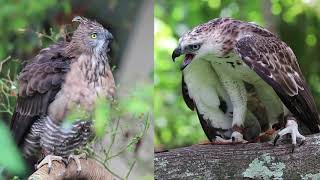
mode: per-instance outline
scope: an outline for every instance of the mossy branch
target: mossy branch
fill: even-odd
[[[197,145],[160,152],[155,154],[155,179],[230,179],[313,179],[311,178],[320,179],[320,134],[315,134],[307,137],[305,144],[296,148],[292,154],[290,142],[284,140],[276,146],[271,143],[257,143],[228,145]]]

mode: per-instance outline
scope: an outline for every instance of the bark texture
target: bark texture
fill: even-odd
[[[52,168],[50,174],[48,174],[48,169],[47,165],[43,166],[31,175],[28,179],[31,180],[63,180],[72,179],[93,180],[113,180],[113,177],[104,167],[94,160],[88,158],[87,160],[83,159],[80,159],[82,170],[80,174],[77,174],[77,170],[76,172],[77,167],[75,163],[75,161],[73,161],[69,164],[67,168],[66,168],[64,164],[56,161],[53,161]]]
[[[292,154],[291,149],[291,144],[286,140],[279,140],[276,147],[271,143],[258,143],[227,145],[197,145],[156,153],[154,162],[155,170],[155,179],[320,179],[320,134],[315,134],[307,137],[305,144],[296,148]]]

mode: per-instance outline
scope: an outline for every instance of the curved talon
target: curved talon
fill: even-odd
[[[48,174],[50,174],[52,167],[52,161],[57,161],[61,163],[62,161],[63,163],[63,158],[61,156],[47,155],[36,167],[36,169],[38,169],[42,167],[43,165],[47,164],[48,168]]]
[[[292,144],[292,149],[291,153],[293,153],[295,149],[296,145],[297,144]]]
[[[85,153],[81,153],[83,154],[75,155],[71,154],[68,158],[68,165],[70,162],[72,158],[75,162],[77,167],[77,172],[76,172],[78,176],[79,176],[82,170],[80,161],[81,157],[83,159],[87,159],[87,157]]]
[[[291,147],[292,154],[297,146],[297,138],[301,139],[301,142],[299,146],[300,146],[304,143],[305,139],[305,137],[304,136],[300,134],[297,123],[293,117],[289,117],[292,119],[288,119],[286,125],[286,127],[278,132],[277,135],[274,140],[274,145],[276,145],[277,140],[281,137],[285,135],[291,135],[292,145],[292,149]]]
[[[276,146],[276,143],[280,137],[281,136],[277,134],[277,135],[274,140],[273,145]]]
[[[304,141],[303,139],[299,145],[300,146],[301,146],[305,143],[305,139]]]
[[[230,138],[232,139],[232,144],[235,144],[235,137]]]

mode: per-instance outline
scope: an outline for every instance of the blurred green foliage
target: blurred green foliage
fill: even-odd
[[[43,24],[38,23],[49,17],[46,14],[56,12],[60,10],[66,13],[70,13],[70,4],[68,0],[61,2],[57,0],[48,0],[44,1],[32,0],[24,0],[14,1],[4,0],[0,0],[0,28],[1,26],[0,35],[0,61],[5,58],[9,56],[18,57],[31,53],[35,47],[42,48],[42,43],[41,39],[38,34],[34,32],[42,32]],[[16,70],[18,66],[12,65],[11,71]],[[56,8],[53,10],[52,8]]]
[[[125,96],[125,100],[120,101],[120,103],[119,108],[123,111],[128,112],[136,116],[139,116],[144,113],[151,112],[153,111],[152,107],[153,99],[153,85],[151,84],[143,83],[139,82],[141,83],[137,83],[135,87],[130,90],[129,95]]]
[[[2,147],[2,149],[0,155],[0,170],[2,166],[3,167],[9,171],[14,174],[23,174],[25,170],[25,166],[24,166],[22,158],[20,155],[20,153],[14,144],[13,139],[12,141],[11,135],[8,129],[7,129],[2,121],[0,121],[0,130],[1,134],[0,139],[0,147]],[[1,178],[1,172],[0,174],[0,180]]]
[[[96,101],[94,112],[94,117],[95,123],[94,122],[95,132],[97,136],[98,137],[103,137],[104,134],[105,136],[105,128],[110,120],[110,101],[109,103],[106,99],[102,99],[102,98]]]
[[[280,38],[290,46],[296,54],[302,70],[311,88],[319,108],[320,106],[320,78],[319,74],[320,64],[320,56],[319,52],[320,46],[320,0],[262,0],[258,1],[244,0],[195,0],[185,1],[157,0],[155,6],[155,75],[154,73],[155,87],[154,107],[155,115],[155,138],[156,148],[170,148],[197,143],[206,139],[199,122],[195,113],[189,110],[182,99],[181,88],[181,73],[179,69],[181,60],[174,64],[171,60],[171,53],[176,46],[178,38],[185,32],[195,26],[217,17],[231,17],[245,21],[254,22],[269,29],[280,36]]]

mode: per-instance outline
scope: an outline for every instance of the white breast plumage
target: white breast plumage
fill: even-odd
[[[183,71],[185,82],[187,84],[189,95],[194,101],[196,103],[198,110],[203,117],[211,122],[213,127],[227,129],[231,126],[232,119],[224,115],[222,111],[218,108],[220,104],[219,96],[225,99],[229,99],[219,82],[217,76],[213,70],[209,62],[200,60],[195,60]]]

